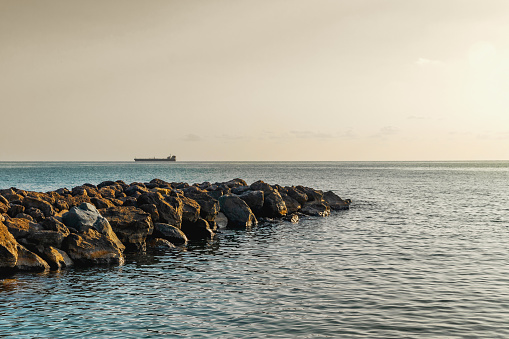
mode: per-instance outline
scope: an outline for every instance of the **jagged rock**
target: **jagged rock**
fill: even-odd
[[[12,234],[9,232],[7,227],[0,221],[0,270],[9,268],[13,268],[16,264],[18,257],[17,242]]]
[[[124,189],[124,193],[128,196],[139,196],[145,193],[149,192],[149,191],[145,186],[144,184],[140,183],[132,183],[130,186]]]
[[[264,198],[264,202],[262,210],[262,216],[273,218],[279,218],[285,216],[287,213],[287,208],[284,201],[281,196],[277,190],[273,190],[268,192],[264,192],[265,196]]]
[[[193,240],[210,239],[214,236],[214,232],[211,230],[209,225],[207,221],[201,218],[192,223],[188,222],[184,222],[182,225],[182,230],[185,234],[188,239]]]
[[[306,194],[307,198],[308,197],[307,201],[309,202],[314,201],[322,201],[323,199],[323,192],[319,190],[316,190],[312,188],[301,186],[297,186],[296,189],[301,192]]]
[[[18,213],[15,217],[15,218],[19,218],[26,219],[30,221],[34,222],[34,218],[30,215],[25,213]]]
[[[245,201],[234,195],[227,195],[219,198],[220,208],[221,212],[228,218],[228,227],[250,227],[257,224],[257,220],[255,216]]]
[[[270,192],[274,190],[269,184],[261,180],[255,182],[250,185],[251,190],[256,191],[262,191],[265,193]]]
[[[5,203],[2,201],[0,201],[0,214],[7,213],[7,212],[9,209],[9,202]],[[6,199],[4,198],[0,196],[1,198]]]
[[[327,202],[332,210],[344,210],[349,209],[350,201],[351,200],[344,200],[342,199],[332,191],[328,191],[323,194],[323,198],[325,202]]]
[[[62,250],[49,246],[51,247],[46,247],[41,255],[44,260],[48,263],[51,269],[56,270],[64,268],[73,266],[74,264],[72,260],[67,253]]]
[[[184,196],[179,199],[181,200],[183,205],[182,222],[185,223],[193,223],[197,221],[200,216],[200,205],[194,200]]]
[[[55,209],[59,211],[65,210],[69,210],[70,206],[69,206],[68,202],[62,199],[57,199],[54,204]]]
[[[244,180],[239,178],[235,178],[227,182],[222,183],[222,184],[228,186],[226,187],[232,188],[240,186],[247,186],[247,184]]]
[[[25,212],[25,207],[21,205],[15,204],[11,204],[9,210],[8,208],[7,214],[11,217],[17,217],[15,216],[19,214]]]
[[[200,207],[200,217],[208,221],[213,221],[220,209],[219,200],[212,198],[207,192],[203,192],[192,196],[192,199],[198,203]]]
[[[4,221],[5,225],[11,234],[17,239],[27,237],[31,233],[42,230],[43,228],[41,225],[30,221],[26,219],[16,218],[9,218]]]
[[[50,267],[47,262],[42,259],[41,257],[25,248],[25,247],[19,244],[18,243],[17,248],[18,256],[15,268],[19,270],[26,271],[42,271],[49,270]]]
[[[41,211],[45,214],[43,216],[47,217],[52,216],[56,213],[51,203],[28,196],[26,197],[25,197],[23,201],[23,205],[28,209],[32,208],[37,209]]]
[[[104,234],[99,233],[95,228],[88,228],[83,233],[77,234],[71,233],[64,242],[63,248],[76,265],[90,266],[100,264],[121,264],[124,262],[123,251],[126,248],[119,242],[113,241],[111,238]]]
[[[153,236],[156,237],[163,238],[167,240],[176,245],[185,245],[188,240],[187,236],[178,228],[172,225],[167,224],[163,223],[154,223],[154,229]]]
[[[49,230],[58,232],[63,234],[64,238],[68,236],[70,232],[68,228],[68,227],[55,217],[49,217],[51,218],[47,218],[41,222],[42,225],[45,230]]]
[[[286,194],[298,202],[301,206],[307,202],[308,200],[308,198],[306,194],[298,190],[294,187],[286,187],[285,190]]]
[[[71,194],[71,190],[70,192],[67,188],[60,188],[54,191],[61,196],[66,196]]]
[[[88,203],[83,203],[78,207],[74,207],[68,212],[63,215],[62,220],[67,227],[71,227],[75,229],[80,233],[84,233],[90,229],[95,229],[101,234],[106,236],[106,238],[116,244],[117,247],[122,249],[122,252],[125,248],[124,246],[120,241],[112,229],[107,219],[103,217],[93,205]]]
[[[150,181],[151,184],[156,184],[158,188],[159,187],[162,188],[166,187],[170,188],[173,186],[170,183],[160,179],[155,178]]]
[[[292,214],[299,211],[301,208],[302,207],[300,203],[296,200],[291,197],[285,193],[284,192],[280,192],[280,194],[284,202],[287,209],[287,214]]]
[[[1,203],[8,206],[9,205],[9,201],[4,197],[0,194],[0,203]],[[1,213],[5,213],[7,212],[3,212]]]
[[[66,236],[60,232],[48,230],[41,230],[29,233],[26,238],[28,242],[41,245],[45,247],[51,246],[59,248],[62,246],[62,243]]]
[[[256,215],[260,215],[264,204],[264,191],[260,190],[255,190],[257,191],[248,191],[245,193],[239,196],[242,200],[244,200],[253,212]]]
[[[107,199],[103,198],[92,197],[94,198],[91,198],[91,203],[96,206],[97,209],[103,209],[116,206],[116,205]]]
[[[112,207],[99,210],[99,213],[107,219],[115,233],[128,250],[142,251],[146,250],[146,240],[147,236],[152,234],[154,227],[150,215],[142,210],[138,208],[130,206],[128,207],[120,206],[122,207]]]
[[[157,208],[159,216],[159,221],[165,223],[176,226],[180,228],[182,223],[183,205],[182,201],[177,197],[169,196],[163,197],[160,193],[154,192],[148,192],[138,197],[137,202],[138,206],[146,204],[154,204]]]
[[[175,247],[176,246],[169,241],[165,239],[159,238],[155,238],[150,240],[147,242],[147,247],[153,250],[163,250],[174,249]]]
[[[31,216],[36,221],[42,221],[45,217],[44,213],[40,210],[34,207],[31,207],[25,210],[25,212]]]
[[[305,204],[304,205],[301,210],[301,213],[312,216],[317,216],[324,217],[329,216],[330,212],[330,208],[326,202],[318,201],[310,201]]]
[[[138,207],[150,215],[153,222],[155,223],[159,222],[159,216],[158,211],[156,205],[152,204],[145,204],[143,205],[138,206]]]

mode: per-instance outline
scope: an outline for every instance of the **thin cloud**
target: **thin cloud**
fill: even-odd
[[[425,58],[418,58],[415,62],[417,65],[425,67],[426,66],[441,65],[442,63],[442,62],[438,60],[434,60]]]
[[[200,136],[195,134],[188,134],[182,139],[185,141],[191,142],[195,142],[203,140],[204,139]]]

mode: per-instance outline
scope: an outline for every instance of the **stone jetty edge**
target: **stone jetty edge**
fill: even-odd
[[[70,189],[62,188],[44,193],[28,191],[12,188],[0,190],[0,273],[54,270],[73,266],[114,265],[123,264],[125,252],[143,252],[149,249],[169,249],[185,245],[190,241],[210,239],[222,228],[249,228],[259,223],[281,218],[290,222],[298,222],[300,216],[327,217],[332,210],[349,210],[350,200],[341,198],[331,191],[325,192],[308,187],[271,185],[262,181],[257,181],[249,185],[243,180],[237,178],[226,182],[193,184],[170,182],[154,179],[146,183],[135,182],[128,184],[122,181],[105,181],[97,185],[85,184]]]

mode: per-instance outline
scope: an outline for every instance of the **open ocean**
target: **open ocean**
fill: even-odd
[[[16,187],[27,190],[45,191],[88,183],[97,184],[105,180],[146,181],[157,178],[172,182],[213,182],[241,178],[250,183],[260,179],[272,184],[303,185],[336,192],[340,197],[353,199],[350,210],[333,213],[329,218],[306,218],[295,224],[280,222],[258,226],[250,230],[223,230],[213,241],[188,245],[186,250],[126,257],[126,264],[118,267],[97,267],[39,274],[21,273],[0,280],[0,337],[17,338],[145,338],[158,337],[269,338],[509,338],[509,162],[179,162],[173,163],[81,162],[2,162],[0,166],[0,188]]]

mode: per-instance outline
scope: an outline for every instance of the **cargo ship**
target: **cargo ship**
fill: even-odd
[[[134,161],[154,162],[161,162],[159,161],[165,162],[170,161],[174,162],[176,161],[176,157],[175,155],[171,155],[165,158],[134,158]]]

